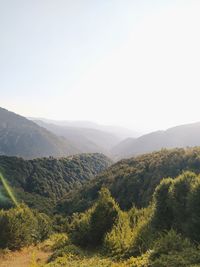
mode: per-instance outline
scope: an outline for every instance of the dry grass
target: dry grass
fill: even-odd
[[[29,248],[25,248],[20,251],[13,252],[9,252],[2,254],[0,254],[0,267],[30,267],[34,266],[34,262],[38,264],[38,265],[46,263],[47,260],[51,253],[50,252],[46,252],[41,250],[36,247],[27,247]]]

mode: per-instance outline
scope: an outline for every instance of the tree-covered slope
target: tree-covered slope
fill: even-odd
[[[153,192],[162,179],[166,177],[175,177],[182,173],[183,171],[188,170],[194,171],[196,173],[200,173],[200,148],[194,148],[192,149],[183,149],[163,150],[129,159],[123,160],[113,165],[94,179],[87,183],[81,188],[68,194],[63,201],[59,204],[58,209],[63,212],[70,213],[77,211],[82,211],[89,207],[98,196],[98,192],[102,186],[108,187],[112,194],[123,209],[129,209],[134,204],[138,207],[143,207],[148,205],[152,198]]]
[[[79,151],[78,149],[69,143],[43,128],[39,126],[33,122],[25,118],[7,110],[0,108],[0,155],[17,156],[23,157],[29,159],[35,158],[39,157],[52,156],[56,157],[65,156],[78,153]]]
[[[0,170],[13,189],[18,198],[25,201],[26,203],[39,209],[43,209],[43,205],[48,206],[49,202],[56,201],[62,197],[68,192],[74,188],[77,188],[84,183],[110,166],[111,162],[107,157],[101,154],[82,154],[74,156],[63,158],[58,159],[54,158],[43,158],[31,160],[25,160],[21,158],[14,157],[0,156]],[[6,193],[2,194],[6,197]]]

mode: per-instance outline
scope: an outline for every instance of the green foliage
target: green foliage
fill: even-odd
[[[69,223],[68,218],[64,217],[63,216],[59,214],[55,214],[53,217],[53,221],[52,226],[53,224],[53,230],[58,233],[62,233],[70,231],[69,230]]]
[[[58,232],[69,232],[68,237],[64,234],[58,234],[50,237],[48,241],[44,241],[41,246],[54,253],[46,267],[53,267],[70,266],[74,267],[87,266],[96,267],[100,266],[147,267],[194,267],[200,265],[200,248],[198,244],[200,240],[200,176],[188,170],[198,170],[200,149],[183,150],[183,156],[179,154],[180,150],[164,151],[151,154],[152,158],[148,155],[116,164],[96,179],[90,181],[89,191],[84,191],[86,187],[77,196],[77,208],[81,202],[83,210],[89,205],[89,209],[81,213],[75,213],[71,216],[65,217],[57,215],[53,218],[54,230]],[[23,205],[22,207],[0,212],[0,244],[12,249],[27,245],[40,240],[44,240],[51,232],[51,221],[46,215],[32,211]],[[104,177],[109,171],[110,175],[107,184],[109,188],[121,189],[119,198],[122,206],[127,204],[127,195],[137,200],[129,211],[122,211],[111,195],[108,189],[101,187],[101,182],[106,185]],[[151,202],[147,207],[138,208],[149,195],[151,190],[147,187],[156,188]],[[161,173],[172,173],[171,178],[160,179]],[[183,172],[176,179],[172,174]],[[134,161],[135,166],[130,167],[129,163]],[[102,189],[96,197],[99,185]],[[121,188],[123,182],[126,188]],[[122,201],[122,199],[126,191],[126,196]],[[137,194],[132,197],[131,192]],[[138,186],[142,186],[142,192]],[[187,169],[186,173],[181,171]],[[89,196],[84,195],[89,192]],[[21,238],[23,235],[23,243]]]
[[[195,242],[200,242],[200,176],[192,183],[190,192],[188,196],[187,207],[188,212],[187,216],[187,231],[186,231],[188,235],[191,239],[197,241]]]
[[[41,243],[40,244],[39,246],[42,251],[49,252],[53,252],[62,248],[68,244],[69,244],[69,239],[67,235],[62,233],[54,233],[46,240]]]
[[[170,229],[172,225],[173,219],[173,214],[171,205],[169,197],[169,191],[170,187],[173,182],[173,180],[169,178],[170,179],[164,179],[156,189],[155,192],[154,196],[155,202],[155,214],[154,219],[155,227],[158,229]]]
[[[175,179],[171,185],[169,194],[170,202],[174,218],[173,222],[173,226],[177,231],[182,232],[186,232],[187,222],[186,217],[188,220],[187,216],[189,215],[190,211],[188,208],[188,197],[192,187],[193,183],[194,182],[198,179],[196,175],[194,173],[190,172],[185,172],[177,178]]]
[[[127,262],[127,266],[136,267],[149,267],[151,266],[150,263],[149,259],[151,254],[151,251],[147,251],[147,252],[141,255],[142,256],[135,257],[131,257]]]
[[[12,187],[20,200],[23,200],[29,207],[34,208],[46,213],[51,213],[57,200],[62,198],[65,194],[71,190],[79,187],[84,183],[105,169],[112,163],[107,157],[101,154],[81,154],[79,155],[57,159],[51,157],[49,158],[43,158],[31,160],[24,160],[20,158],[0,156],[0,169],[9,183]],[[0,207],[4,204],[2,193],[0,195]]]
[[[38,227],[38,223],[36,218],[33,213],[30,209],[23,205],[22,206],[5,211],[1,210],[0,213],[0,248],[18,249],[24,246],[26,246],[32,244],[36,239]]]
[[[38,213],[37,211],[33,211],[23,204],[18,207],[9,209],[8,211],[0,210],[0,248],[8,248],[12,250],[18,249],[44,240],[44,239],[48,238],[52,230],[52,222],[46,214]]]
[[[141,220],[133,230],[133,236],[132,243],[128,252],[128,255],[132,256],[132,255],[136,256],[141,254],[144,253],[151,248],[159,232],[155,229],[152,227],[152,223],[151,218],[146,218],[145,220]]]
[[[49,260],[50,261],[54,261],[56,258],[65,256],[67,254],[71,254],[75,256],[84,257],[85,254],[84,253],[80,248],[72,244],[68,244],[68,245],[62,247],[56,250],[52,255]]]
[[[125,212],[120,212],[118,218],[113,227],[111,231],[106,234],[104,241],[104,251],[110,256],[114,256],[120,258],[120,257],[124,257],[127,253],[132,243],[133,235],[133,230],[131,229],[130,222],[128,215],[129,214],[123,213]]]
[[[175,180],[169,179],[168,180],[164,179],[162,183],[157,187],[154,197],[155,203],[155,211],[153,220],[155,228],[162,231],[172,228],[186,236],[190,237],[194,241],[199,242],[200,240],[200,201],[200,177],[191,172],[185,172],[177,178]]]
[[[163,235],[156,241],[152,252],[150,258],[151,265],[149,266],[156,267],[166,267],[170,266],[171,267],[187,267],[193,264],[197,264],[200,263],[200,250],[193,245],[189,240],[184,238],[179,234],[178,234],[174,231],[172,230]]]
[[[120,209],[111,196],[109,191],[103,187],[99,194],[99,198],[97,202],[91,209],[84,213],[80,214],[75,214],[72,221],[71,228],[70,233],[71,231],[71,238],[74,243],[81,246],[98,246],[102,244],[105,234],[111,230],[113,225],[117,219],[119,215]]]
[[[90,237],[91,239],[90,232],[90,222],[91,210],[81,214],[74,214],[71,225],[70,232],[70,237],[73,243],[80,246],[88,246],[90,243]]]
[[[118,206],[114,200],[111,196],[109,190],[105,188],[102,188],[99,194],[99,198],[95,206],[90,218],[90,228],[91,240],[91,244],[96,246],[101,245],[106,234],[107,233],[112,229],[112,227],[116,221],[119,217],[119,214],[120,210]]]
[[[139,208],[148,206],[152,199],[155,189],[164,177],[171,177],[173,179],[185,171],[192,171],[199,174],[200,164],[200,148],[191,148],[189,149],[176,149],[168,150],[164,149],[160,151],[120,161],[113,165],[104,172],[96,177],[96,179],[89,181],[79,189],[68,194],[59,206],[59,211],[65,212],[68,215],[74,212],[83,212],[93,205],[98,197],[98,192],[101,188],[103,186],[109,189],[112,195],[116,200],[121,208],[126,210],[130,209],[134,205]]]
[[[43,241],[49,237],[52,232],[52,222],[50,218],[45,214],[43,213],[39,213],[35,211],[34,213],[35,217],[37,220],[37,240],[42,241]]]
[[[122,262],[115,262],[108,258],[103,258],[100,256],[99,255],[95,256],[96,255],[91,256],[87,255],[84,257],[83,257],[80,255],[74,255],[70,253],[66,254],[64,255],[66,256],[60,257],[59,257],[54,261],[42,267],[68,267],[66,266],[75,267],[128,267],[132,266]]]

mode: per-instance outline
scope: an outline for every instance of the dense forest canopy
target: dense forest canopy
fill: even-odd
[[[122,209],[129,209],[133,204],[139,207],[146,207],[151,202],[154,191],[156,187],[163,178],[170,177],[174,178],[184,171],[189,170],[199,174],[200,170],[200,148],[196,148],[164,150],[128,159],[123,160],[113,165],[95,178],[85,184],[84,186],[77,190],[70,192],[60,204],[58,209],[66,213],[71,213],[79,211],[83,211],[87,208],[91,206],[94,201],[98,196],[98,192],[102,186],[109,188],[109,189],[119,204]]]
[[[15,192],[18,198],[25,201],[30,206],[36,207],[41,210],[46,207],[48,210],[53,203],[62,197],[68,192],[74,188],[77,188],[111,165],[111,160],[101,154],[80,154],[80,155],[57,159],[55,158],[45,158],[30,160],[25,160],[21,158],[0,156],[0,170]],[[1,184],[1,195],[6,197]]]

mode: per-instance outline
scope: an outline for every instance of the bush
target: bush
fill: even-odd
[[[200,263],[200,250],[187,239],[183,238],[180,234],[177,234],[174,230],[170,230],[170,231],[163,235],[156,241],[150,258],[152,267],[187,267],[193,264],[197,264]]]
[[[69,231],[69,225],[68,218],[64,217],[61,215],[56,214],[55,216],[54,214],[53,221],[53,230],[58,233],[64,233]]]
[[[79,245],[84,247],[89,246],[98,246],[102,244],[105,236],[112,228],[112,227],[118,218],[119,217],[120,209],[111,196],[109,191],[103,188],[99,194],[99,198],[97,202],[91,209],[84,213],[80,214],[75,214],[72,220],[70,232],[70,236],[74,244]]]
[[[191,190],[192,184],[197,180],[197,176],[194,173],[190,172],[186,172],[184,173],[174,180],[170,187],[169,192],[170,204],[172,208],[173,212],[173,228],[177,231],[182,233],[186,233],[187,224],[187,220],[189,216],[188,201],[188,197]]]
[[[146,253],[138,257],[131,257],[127,262],[127,266],[136,267],[150,267],[150,263],[149,259],[151,254],[151,251],[147,251]]]
[[[190,194],[189,193],[187,208],[188,208],[187,225],[187,234],[189,238],[197,242],[200,242],[200,179],[198,176],[198,178],[192,186]]]
[[[0,248],[18,249],[25,246],[29,245],[35,242],[37,238],[37,234],[38,224],[37,220],[33,213],[29,208],[24,205],[22,205],[16,208],[13,208],[7,211],[0,211]]]
[[[51,252],[56,250],[59,249],[63,248],[65,246],[70,243],[69,240],[68,236],[65,234],[58,233],[51,235],[48,239],[41,243],[39,247],[40,247],[40,249],[46,252],[52,251]]]
[[[75,214],[73,217],[70,230],[70,237],[73,243],[77,245],[82,246],[84,247],[89,245],[90,243],[90,215],[91,211],[90,210],[86,212],[81,214]]]
[[[90,239],[91,244],[96,246],[101,245],[103,241],[106,234],[107,233],[112,229],[112,227],[116,221],[118,219],[120,210],[118,206],[114,200],[111,196],[109,190],[105,188],[102,188],[99,194],[99,198],[96,204],[92,213],[91,212],[90,225],[90,229],[91,241]]]
[[[35,216],[37,220],[37,240],[39,241],[43,241],[49,237],[52,232],[52,222],[51,220],[46,214],[42,213],[34,212]]]
[[[104,251],[110,256],[115,256],[120,257],[125,256],[132,242],[133,234],[133,232],[130,226],[130,223],[129,218],[127,213],[121,212],[118,219],[110,232],[106,234],[104,241]]]
[[[166,229],[164,230],[168,230],[172,227],[173,217],[173,213],[170,201],[169,194],[170,187],[173,182],[173,179],[169,178],[168,179],[164,179],[156,189],[154,195],[155,209],[154,220],[154,224],[157,229],[161,230]]]

